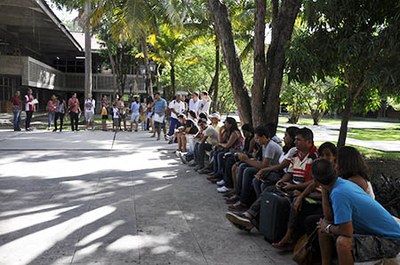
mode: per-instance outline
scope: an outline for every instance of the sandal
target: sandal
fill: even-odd
[[[273,243],[272,242],[272,247],[273,247],[282,251],[293,251],[294,247],[292,243],[286,243],[279,241],[281,242]]]

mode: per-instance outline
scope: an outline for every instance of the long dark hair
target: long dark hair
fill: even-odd
[[[231,117],[227,117],[225,121],[226,122],[230,124],[231,126],[231,128],[227,131],[228,135],[228,139],[234,131],[239,131],[239,129],[237,125],[237,123],[235,119]]]
[[[297,133],[299,130],[299,128],[295,126],[289,126],[291,127],[287,127],[286,130],[287,133],[290,137],[292,141],[290,144],[291,145],[286,145],[283,147],[283,151],[285,155],[291,148],[295,147],[295,137]]]
[[[361,176],[369,182],[368,172],[368,168],[366,163],[360,153],[356,148],[348,146],[343,146],[338,149],[337,163],[338,167],[338,172],[339,176],[345,179],[348,179],[355,176]]]

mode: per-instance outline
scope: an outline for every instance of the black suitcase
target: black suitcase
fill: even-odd
[[[268,242],[272,243],[280,241],[286,233],[291,205],[288,198],[278,193],[272,192],[265,192],[261,194],[260,219],[259,228],[260,232]]]

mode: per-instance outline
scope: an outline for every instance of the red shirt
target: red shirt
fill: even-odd
[[[15,106],[19,106],[21,105],[20,98],[17,96],[13,96],[11,99],[12,104]]]

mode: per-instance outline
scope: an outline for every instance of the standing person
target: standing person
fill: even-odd
[[[21,131],[20,127],[21,113],[21,107],[20,92],[21,91],[17,90],[14,95],[13,97],[12,95],[11,101],[13,105],[13,125],[14,131]]]
[[[85,111],[86,129],[89,129],[90,126],[93,131],[94,129],[94,119],[95,105],[95,101],[92,97],[92,94],[88,94],[88,96],[84,103]]]
[[[27,93],[25,96],[25,110],[26,114],[25,129],[27,131],[32,131],[32,129],[30,126],[31,121],[33,113],[35,110],[35,100],[32,94],[33,93],[32,89],[28,88]]]
[[[59,131],[62,132],[64,117],[67,110],[67,108],[65,100],[61,97],[60,96],[57,100],[57,106],[54,120],[54,124],[55,128],[54,128],[53,132],[57,131],[57,120],[60,119],[60,127]]]
[[[114,102],[113,105],[112,111],[113,123],[112,130],[116,132],[120,126],[120,113],[116,102]]]
[[[102,102],[102,108],[101,112],[102,120],[102,129],[103,131],[107,131],[107,125],[108,113],[107,104],[106,102]]]
[[[79,114],[80,110],[79,101],[77,98],[77,94],[75,93],[74,92],[72,96],[68,101],[68,106],[71,122],[71,130],[74,131],[79,131],[78,126],[79,118]]]
[[[344,265],[384,258],[391,258],[396,257],[400,250],[400,224],[397,223],[390,213],[359,186],[351,181],[338,177],[331,162],[322,159],[316,161],[312,164],[311,171],[315,180],[329,196],[328,202],[323,199],[324,213],[332,208],[333,219],[331,220],[325,218],[321,219],[318,225],[319,231],[319,241],[321,250],[322,264],[325,265],[331,264],[334,244],[336,249],[339,264]]]
[[[208,93],[207,91],[202,91],[200,94],[201,99],[199,103],[197,113],[198,111],[198,116],[201,113],[207,113],[205,114],[209,115],[209,112],[211,101],[209,98]]]
[[[170,102],[168,107],[171,113],[169,131],[167,135],[169,138],[169,144],[173,144],[173,139],[174,133],[176,128],[180,126],[180,124],[177,116],[183,113],[185,109],[185,105],[180,94],[176,94],[176,99]]]
[[[192,97],[189,101],[189,111],[192,111],[190,110],[197,112],[199,104],[200,103],[199,96],[198,92],[193,92],[192,95]]]
[[[138,125],[140,114],[140,110],[141,106],[138,100],[138,97],[135,96],[132,101],[130,109],[132,114],[131,113],[130,126],[130,131],[133,131],[133,127],[133,123],[135,123],[135,130],[134,130],[136,133],[138,130]]]
[[[52,122],[54,122],[55,114],[57,106],[58,101],[55,95],[53,94],[50,99],[49,99],[47,103],[47,108],[46,106],[48,113],[48,131],[49,129],[50,131]]]
[[[127,130],[126,125],[126,109],[125,104],[123,98],[124,97],[120,97],[117,103],[117,107],[119,111],[119,128],[122,132],[122,128],[121,123],[123,123],[124,129],[125,132]]]
[[[165,117],[165,111],[167,107],[167,103],[165,99],[161,98],[160,93],[156,91],[155,96],[155,100],[152,104],[152,106],[154,113],[153,117],[154,127],[154,134],[151,136],[154,137],[157,132],[157,140],[160,140],[161,128],[162,124],[164,123]]]
[[[140,107],[140,118],[142,125],[142,129],[143,131],[147,130],[147,114],[148,110],[147,99],[148,98],[144,97]]]

